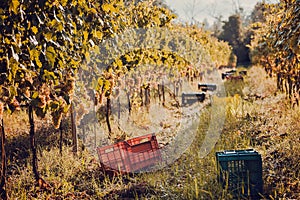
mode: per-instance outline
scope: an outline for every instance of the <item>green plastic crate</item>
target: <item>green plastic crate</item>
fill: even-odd
[[[248,149],[246,150],[229,150],[216,153],[217,166],[218,170],[218,178],[224,189],[226,188],[237,198],[261,199],[263,191],[262,168],[262,162],[261,155],[253,149]]]

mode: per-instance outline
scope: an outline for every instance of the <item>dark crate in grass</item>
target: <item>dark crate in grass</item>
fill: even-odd
[[[160,163],[162,159],[160,150],[155,134],[149,134],[147,135],[141,136],[124,141],[116,143],[115,144],[97,148],[97,151],[102,168],[106,171],[113,171],[123,173],[132,173],[144,170]]]
[[[215,91],[217,89],[217,85],[216,84],[208,83],[198,83],[198,89],[204,91],[204,92],[211,91]]]
[[[227,188],[237,198],[241,198],[260,199],[263,192],[262,167],[262,162],[261,155],[253,149],[249,149],[247,150],[231,150],[219,152],[216,153],[217,166],[218,170],[218,178],[224,189]]]
[[[205,99],[205,93],[201,92],[192,92],[190,93],[182,93],[182,104],[183,106],[188,105],[189,105],[199,102],[203,102]]]
[[[224,79],[228,76],[230,76],[236,74],[236,70],[234,68],[233,70],[227,71],[221,74],[222,78],[223,79]]]

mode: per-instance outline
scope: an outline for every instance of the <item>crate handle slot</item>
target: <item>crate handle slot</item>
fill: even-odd
[[[114,150],[113,146],[112,148],[107,149],[103,152],[108,153],[115,151]]]
[[[140,143],[144,143],[150,141],[148,138],[142,138],[144,139],[140,140]]]
[[[138,144],[130,144],[126,141],[123,141],[125,144],[131,147],[137,146],[143,143],[149,142],[152,140],[148,138],[144,138],[140,140]],[[151,139],[153,137],[152,135]]]

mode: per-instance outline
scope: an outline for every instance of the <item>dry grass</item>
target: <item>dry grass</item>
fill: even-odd
[[[268,199],[300,199],[300,149],[299,145],[300,131],[300,107],[292,108],[287,104],[287,100],[281,95],[273,96],[273,81],[265,78],[264,74],[257,68],[253,68],[248,71],[249,77],[246,81],[246,95],[236,95],[218,100],[226,102],[226,121],[221,135],[214,149],[206,156],[202,158],[200,150],[205,134],[209,127],[211,107],[207,107],[202,113],[196,138],[188,150],[173,164],[159,171],[140,174],[111,177],[102,173],[98,160],[85,151],[81,151],[78,157],[73,156],[70,148],[65,144],[63,153],[61,156],[57,147],[57,132],[52,128],[38,127],[39,142],[39,169],[42,176],[51,185],[51,189],[46,191],[38,188],[33,181],[30,162],[30,154],[28,150],[28,122],[25,114],[14,115],[12,120],[11,116],[6,116],[6,131],[10,136],[8,142],[8,181],[7,190],[11,199],[232,199],[231,194],[220,188],[217,182],[217,175],[215,155],[216,150],[254,148],[262,154],[263,162],[264,196]],[[248,98],[254,93],[257,98]],[[43,136],[42,132],[48,133]],[[261,86],[266,83],[266,87]]]

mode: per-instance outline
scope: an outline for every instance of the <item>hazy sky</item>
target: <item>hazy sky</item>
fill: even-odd
[[[229,16],[235,12],[236,8],[242,7],[246,15],[250,14],[254,7],[257,2],[262,0],[164,0],[171,9],[175,10],[176,14],[178,14],[180,21],[190,21],[194,17],[197,21],[202,22],[206,18],[211,25],[214,20],[214,16],[215,17],[222,15],[224,21]],[[275,3],[279,2],[279,0],[266,0],[266,2]]]

